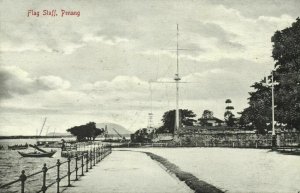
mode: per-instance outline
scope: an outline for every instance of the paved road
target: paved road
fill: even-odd
[[[116,193],[153,193],[157,192],[164,193],[188,193],[193,192],[182,182],[175,177],[166,172],[159,164],[143,153],[124,151],[114,151],[100,163],[87,173],[87,175],[81,178],[80,181],[74,182],[72,187],[64,191],[66,193]]]

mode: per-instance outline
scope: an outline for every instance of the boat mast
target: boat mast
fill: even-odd
[[[178,42],[178,38],[179,32],[178,23],[177,26],[177,47],[176,51],[177,55],[177,68],[174,80],[175,80],[176,84],[176,107],[175,118],[175,122],[174,135],[179,128],[179,81],[181,80],[179,76],[179,61],[178,54],[179,56],[179,51],[178,46],[179,48]]]
[[[47,116],[44,120],[41,130],[39,135],[40,137],[42,132],[47,119]]]
[[[153,111],[152,104],[153,106],[152,99],[153,99],[152,92],[152,86],[151,82],[149,82],[150,90],[150,95],[151,109],[150,113],[148,113],[148,128],[153,128]]]

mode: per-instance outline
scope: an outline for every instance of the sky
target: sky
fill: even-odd
[[[294,0],[201,0],[197,1],[191,0],[121,0],[100,1],[92,0],[50,0],[46,1],[34,0],[21,1],[17,0],[0,0],[0,135],[34,135],[41,129],[44,118],[48,117],[45,127],[49,132],[64,132],[72,126],[84,124],[91,121],[98,123],[105,122],[117,123],[132,131],[148,126],[148,113],[153,112],[154,116],[153,121],[155,126],[161,125],[161,119],[164,112],[175,108],[175,83],[153,83],[157,82],[173,81],[176,65],[177,23],[179,27],[178,45],[180,49],[179,54],[179,75],[185,83],[180,84],[179,103],[180,108],[193,110],[199,119],[206,108],[212,111],[216,117],[223,119],[226,98],[230,98],[235,109],[235,113],[240,112],[246,107],[251,85],[266,76],[274,66],[271,38],[275,31],[291,26],[300,13],[300,1]],[[55,10],[58,15],[54,17],[43,15],[43,10]],[[61,10],[79,12],[81,15],[61,15]],[[39,17],[29,14],[39,11]]]

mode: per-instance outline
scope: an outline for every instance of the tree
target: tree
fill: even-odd
[[[241,117],[239,122],[241,126],[250,129],[255,129],[260,133],[264,134],[269,127],[268,125],[270,125],[271,121],[272,110],[271,109],[271,88],[264,85],[265,82],[262,80],[259,82],[254,83],[251,87],[253,87],[255,91],[253,92],[249,92],[250,96],[248,99],[250,101],[248,102],[249,106],[240,113]]]
[[[272,56],[276,62],[275,65],[276,69],[274,73],[274,79],[278,84],[275,88],[276,117],[276,121],[287,124],[287,128],[295,128],[300,130],[300,20],[298,17],[291,27],[286,28],[281,31],[277,31],[271,39],[273,43],[273,47]]]
[[[100,129],[96,128],[96,124],[94,122],[90,122],[84,125],[76,126],[68,129],[66,130],[72,134],[72,135],[76,136],[78,141],[91,140],[95,140],[96,137],[104,132],[104,129]]]
[[[298,17],[291,27],[276,32],[271,39],[273,46],[272,56],[276,62],[275,65],[276,69],[273,73],[275,82],[278,83],[274,86],[275,118],[276,122],[286,124],[288,128],[295,128],[300,130],[300,20]],[[264,81],[254,83],[252,86],[255,90],[254,92],[250,92],[249,105],[241,114],[240,124],[244,126],[250,125],[260,133],[264,133],[266,129],[271,128],[272,118],[271,90],[270,86],[263,85]]]
[[[213,113],[212,111],[208,110],[204,110],[202,114],[202,116],[199,120],[198,118],[200,124],[203,126],[209,126],[210,124],[209,125],[207,121],[208,119],[212,119],[214,118]]]
[[[172,133],[174,132],[175,122],[175,110],[172,110],[165,112],[162,119],[163,125],[156,131],[159,133]],[[197,116],[196,115],[193,111],[186,109],[179,109],[179,115],[181,125],[186,126],[193,126],[196,121],[196,120],[192,119]]]
[[[213,114],[213,112],[209,110],[204,110],[202,115],[202,119],[210,119],[214,117]]]
[[[234,126],[235,124],[235,116],[232,111],[233,109],[234,111],[234,107],[232,106],[231,105],[232,102],[231,99],[226,99],[225,104],[226,102],[227,106],[225,108],[224,118],[225,122],[227,125],[228,126]]]

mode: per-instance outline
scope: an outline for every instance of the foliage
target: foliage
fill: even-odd
[[[210,124],[209,125],[207,121],[208,119],[212,119],[214,118],[213,113],[212,111],[208,110],[204,110],[202,114],[202,116],[199,120],[198,118],[200,124],[203,126],[209,126]]]
[[[258,133],[265,133],[268,126],[271,122],[272,111],[271,108],[271,89],[268,87],[264,86],[264,82],[260,80],[259,84],[258,82],[254,83],[251,87],[253,87],[255,91],[254,92],[250,92],[250,97],[248,98],[249,102],[248,101],[249,106],[241,113],[240,124],[241,125],[245,127],[258,130]]]
[[[233,109],[234,111],[234,107],[230,105],[232,103],[231,99],[226,99],[225,103],[227,104],[226,108],[225,109],[224,117],[225,123],[228,125],[226,126],[230,126],[230,127],[235,125],[235,116],[232,111]]]
[[[232,102],[231,99],[226,99],[225,103],[231,103]]]
[[[227,126],[231,127],[235,125],[235,115],[230,111],[226,111],[224,114],[224,118],[225,122],[227,125]]]
[[[276,70],[274,73],[274,80],[279,83],[275,88],[275,93],[276,113],[275,113],[277,122],[288,124],[287,125],[288,128],[295,128],[300,130],[300,21],[299,17],[291,26],[281,31],[277,31],[272,38],[273,45],[273,49],[272,56],[276,62],[275,64]]]
[[[227,105],[226,110],[234,110],[234,107],[232,106],[228,106]]]
[[[172,110],[165,112],[162,119],[163,125],[156,131],[159,133],[172,133],[174,132],[175,122],[175,110]],[[193,111],[186,109],[179,109],[179,114],[180,124],[184,126],[193,126],[196,121],[196,120],[192,119],[197,116],[196,115]]]
[[[153,132],[149,133],[147,132],[147,128],[143,128],[138,130],[132,135],[131,141],[132,140],[134,142],[144,143],[151,142],[152,137],[153,139],[153,135],[154,133]]]
[[[276,32],[272,38],[273,46],[272,56],[275,61],[274,81],[277,83],[274,87],[275,116],[275,120],[280,123],[287,125],[287,128],[295,128],[300,130],[300,20],[298,17],[295,23],[293,23],[291,27]],[[271,127],[272,116],[271,101],[271,85],[267,86],[263,85],[263,81],[257,82],[252,86],[255,90],[254,92],[250,92],[249,105],[241,114],[240,124],[244,126],[250,126],[259,131],[257,132],[263,133],[266,129]]]
[[[96,137],[104,132],[104,129],[100,129],[96,128],[96,124],[94,122],[90,122],[84,125],[76,126],[68,129],[66,130],[72,134],[72,135],[76,136],[78,141],[91,140],[95,140]]]
[[[209,119],[213,118],[213,112],[209,110],[204,110],[202,115],[202,119]]]

